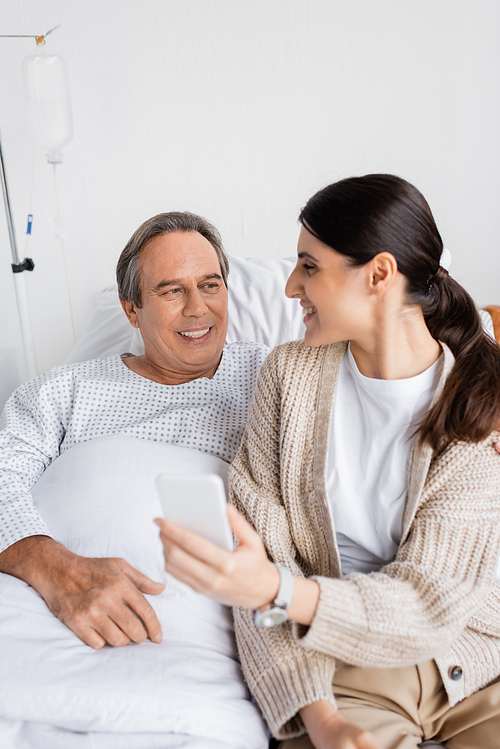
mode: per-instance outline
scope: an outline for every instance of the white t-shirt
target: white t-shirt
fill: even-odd
[[[397,380],[385,380],[366,377],[360,374],[349,346],[341,365],[334,406],[327,472],[327,488],[340,555],[343,573],[376,571],[394,559],[400,542],[407,486],[407,462],[416,431],[435,394],[442,368],[442,356],[427,370],[414,377]]]

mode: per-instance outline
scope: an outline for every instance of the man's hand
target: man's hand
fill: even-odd
[[[102,648],[106,643],[115,646],[124,646],[131,642],[141,643],[148,637],[154,642],[162,642],[161,626],[153,609],[143,594],[156,595],[164,591],[164,585],[150,580],[122,559],[81,557],[69,551],[52,539],[45,536],[33,536],[19,541],[0,554],[0,571],[7,573],[22,579],[38,591],[53,613],[88,645],[96,649]]]
[[[367,731],[346,721],[328,701],[317,701],[301,709],[300,714],[308,731],[309,737],[316,749],[382,749],[373,736]]]

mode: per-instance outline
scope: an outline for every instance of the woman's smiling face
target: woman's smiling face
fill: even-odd
[[[299,238],[297,251],[298,255],[297,264],[287,282],[285,291],[288,297],[299,299],[304,311],[304,321],[306,328],[304,342],[312,347],[355,338],[363,322],[363,312],[366,302],[366,269],[362,266],[354,267],[349,265],[348,258],[332,249],[311,234],[306,228],[302,226]]]

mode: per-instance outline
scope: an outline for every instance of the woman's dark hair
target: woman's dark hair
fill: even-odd
[[[344,179],[321,190],[312,197],[300,213],[299,220],[317,239],[348,258],[352,266],[364,265],[380,252],[388,251],[395,257],[399,271],[406,277],[408,303],[420,305],[429,331],[434,338],[443,342],[450,348],[456,360],[440,397],[424,418],[419,431],[421,440],[430,443],[434,449],[440,449],[450,441],[461,440],[476,442],[486,438],[500,423],[500,348],[485,331],[472,298],[440,265],[443,244],[430,209],[424,197],[413,185],[394,175],[374,174],[366,176]]]

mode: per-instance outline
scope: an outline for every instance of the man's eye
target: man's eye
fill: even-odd
[[[169,289],[164,292],[163,293],[164,296],[169,295],[174,295],[178,293],[180,293],[181,290],[178,288],[172,288],[174,289]]]
[[[212,283],[205,284],[203,288],[209,291],[219,290],[219,284],[214,282],[210,282]]]

